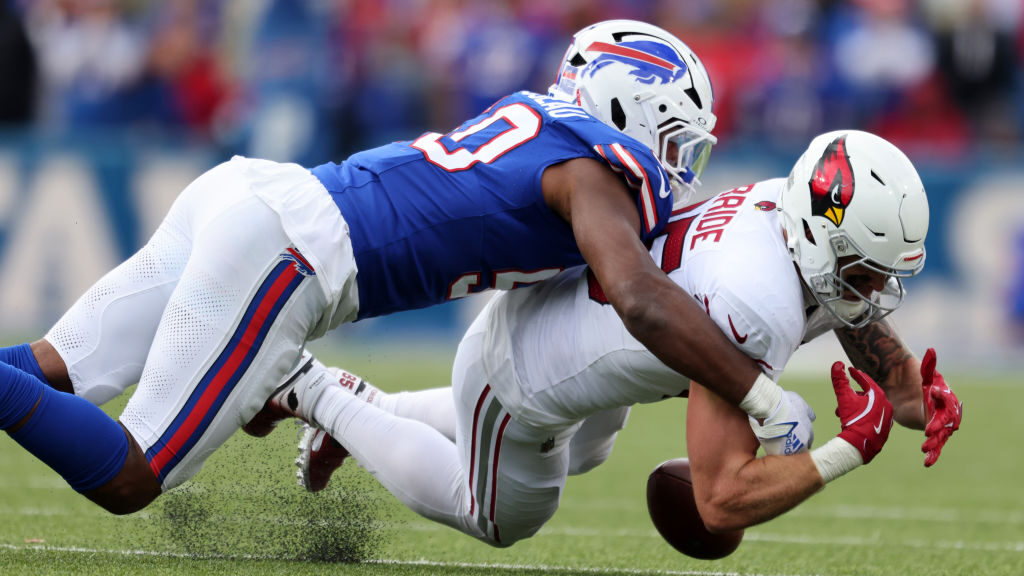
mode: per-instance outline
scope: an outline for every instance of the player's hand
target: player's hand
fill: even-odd
[[[922,446],[922,452],[926,454],[924,465],[929,468],[936,462],[946,441],[960,426],[962,415],[962,404],[948,386],[941,374],[936,371],[936,355],[934,349],[929,347],[921,363],[922,386],[926,423],[925,431],[926,439]]]
[[[815,413],[799,394],[791,391],[783,391],[781,401],[772,414],[761,423],[748,416],[752,428],[766,454],[771,455],[788,455],[808,450],[813,442],[813,430],[812,423],[815,419]]]
[[[858,449],[865,464],[869,463],[881,450],[888,438],[893,422],[893,408],[883,391],[868,375],[852,367],[848,370],[862,390],[856,393],[851,387],[842,362],[834,362],[831,371],[831,377],[838,404],[836,415],[840,420],[842,430],[838,436]]]

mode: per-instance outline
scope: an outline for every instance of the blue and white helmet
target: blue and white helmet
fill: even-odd
[[[555,83],[549,89],[550,96],[578,104],[596,118],[648,146],[655,154],[672,177],[672,186],[677,204],[692,195],[693,189],[705,167],[712,147],[718,141],[711,134],[717,119],[712,111],[713,97],[710,79],[704,66],[692,50],[672,34],[656,26],[634,20],[611,20],[592,25],[576,33],[564,57]]]

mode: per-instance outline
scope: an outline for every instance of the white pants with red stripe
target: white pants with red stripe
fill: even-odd
[[[308,171],[298,166],[237,158],[201,175],[181,193],[157,231],[140,251],[99,280],[68,311],[45,337],[65,361],[77,394],[99,405],[139,382],[120,419],[139,444],[164,489],[170,489],[195,475],[209,455],[257,412],[284,375],[296,364],[306,340],[325,331],[336,309],[344,318],[353,315],[357,305],[352,294],[325,286],[324,276],[348,278],[341,287],[354,285],[355,267],[347,240],[327,249],[289,227],[289,220],[310,221],[333,230],[348,230],[324,188]],[[277,193],[283,199],[300,193],[319,207],[311,212],[309,200],[303,206],[304,214],[287,215],[263,197]]]
[[[602,411],[574,424],[555,429],[539,429],[514,420],[497,399],[488,384],[482,360],[483,324],[476,321],[460,344],[453,368],[453,395],[431,392],[403,394],[402,403],[454,401],[456,417],[455,438],[446,437],[449,427],[432,428],[427,423],[397,416],[391,412],[403,412],[401,405],[391,405],[388,412],[363,401],[339,387],[325,390],[313,413],[314,420],[328,430],[385,487],[415,512],[496,546],[507,546],[535,534],[555,513],[568,475],[583,473],[604,461],[610,453],[617,434],[626,423],[630,407]],[[450,406],[435,406],[421,413],[450,411]]]

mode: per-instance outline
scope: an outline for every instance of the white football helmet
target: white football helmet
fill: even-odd
[[[923,184],[911,162],[896,146],[872,134],[851,129],[823,134],[815,138],[796,163],[781,195],[779,208],[789,250],[809,291],[819,304],[848,327],[861,327],[890,313],[902,303],[904,295],[902,280],[921,272],[925,262],[925,242],[929,221],[929,208]],[[854,266],[862,266],[886,276],[885,287],[881,293],[862,295],[843,278]],[[860,297],[858,301],[843,300],[843,289]],[[839,267],[838,259],[846,256],[857,257]]]
[[[707,163],[711,149],[717,141],[711,134],[717,119],[712,112],[713,96],[710,79],[703,65],[692,50],[670,33],[656,26],[634,20],[611,20],[589,26],[576,34],[564,57],[555,83],[549,89],[550,96],[578,104],[596,118],[648,146],[671,176],[675,200],[677,204],[691,196]]]

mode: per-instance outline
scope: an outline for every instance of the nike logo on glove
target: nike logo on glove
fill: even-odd
[[[879,422],[877,426],[873,427],[874,430],[876,434],[880,434],[885,420],[885,409],[883,408],[882,414]]]

